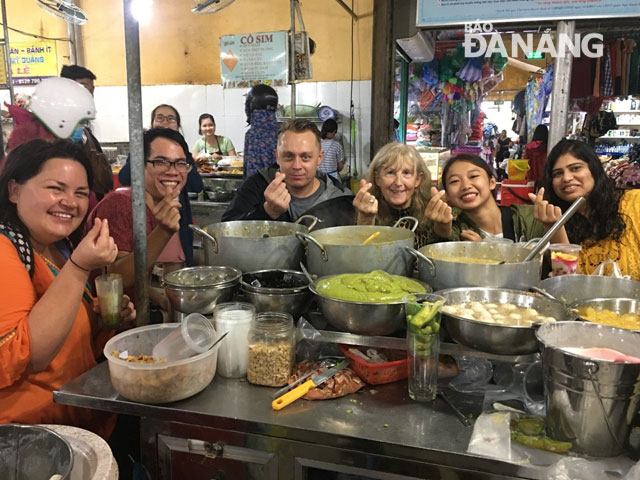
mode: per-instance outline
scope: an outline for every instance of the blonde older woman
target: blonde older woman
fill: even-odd
[[[432,228],[431,223],[425,216],[425,211],[430,199],[431,176],[423,159],[415,148],[399,143],[393,142],[382,147],[375,156],[365,176],[360,183],[360,188],[353,202],[357,215],[357,225],[392,225],[401,217],[412,216],[418,219],[419,223],[416,233],[416,248],[438,240]]]

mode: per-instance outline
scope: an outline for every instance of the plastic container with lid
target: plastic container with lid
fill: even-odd
[[[258,314],[255,323],[249,333],[248,342],[249,358],[247,376],[248,381],[254,384],[269,386],[281,386],[286,385],[295,359],[295,338],[292,314],[277,312],[264,312]]]
[[[579,254],[582,248],[581,245],[565,243],[556,243],[550,245],[552,270],[554,276],[576,274],[577,270]]]
[[[217,305],[214,310],[214,318],[215,328],[219,335],[229,332],[225,341],[221,343],[218,355],[218,372],[221,376],[229,378],[238,378],[243,377],[247,374],[248,364],[248,336],[256,315],[255,307],[251,304],[239,302],[229,302]]]

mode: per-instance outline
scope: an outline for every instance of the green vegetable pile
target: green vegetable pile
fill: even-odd
[[[441,300],[433,303],[426,302],[420,303],[410,301],[405,304],[407,323],[407,331],[415,335],[415,353],[419,356],[431,356],[431,348],[440,329],[440,317],[439,313],[443,303]]]
[[[567,453],[572,447],[572,443],[554,440],[544,435],[545,424],[543,418],[539,417],[512,413],[510,425],[511,433],[511,440],[529,447],[556,453]]]

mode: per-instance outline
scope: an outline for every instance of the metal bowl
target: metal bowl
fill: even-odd
[[[592,299],[575,302],[569,306],[573,309],[577,309],[583,307],[592,307],[596,310],[610,310],[615,312],[620,315],[628,313],[633,313],[640,316],[640,300],[632,298],[596,298]],[[589,320],[583,317],[579,318],[589,322]],[[623,327],[614,327],[618,329]],[[631,330],[635,332],[640,330]],[[594,324],[598,322],[590,322]]]
[[[192,313],[211,314],[217,302],[223,302],[231,299],[239,284],[239,280],[242,274],[239,270],[232,267],[214,266],[199,266],[197,267],[190,267],[174,271],[165,276],[163,280],[163,285],[173,309],[186,314]]]
[[[44,427],[12,424],[0,425],[0,478],[4,480],[35,479],[47,479],[60,474],[62,479],[69,479],[73,465],[73,451],[68,441],[58,434]]]
[[[251,303],[255,305],[257,312],[288,312],[296,319],[306,310],[309,305],[312,295],[308,287],[309,281],[302,272],[280,269],[273,269],[244,273],[240,280],[240,289]],[[254,282],[258,281],[259,285]]]
[[[339,330],[361,335],[388,335],[404,327],[406,323],[404,302],[380,303],[370,303],[350,301],[328,297],[317,292],[315,285],[311,284],[308,289],[313,293],[323,315],[328,323]],[[432,288],[424,283],[414,279],[425,287],[427,293],[432,292]],[[333,277],[334,275],[320,278],[319,280]]]
[[[259,293],[277,294],[290,293],[299,293],[308,291],[309,280],[303,272],[293,270],[281,269],[267,269],[244,273],[239,282],[243,290]]]
[[[450,336],[457,342],[468,347],[484,352],[501,355],[517,355],[536,353],[539,347],[535,334],[536,327],[497,325],[464,318],[442,312],[442,320]],[[555,301],[538,295],[521,291],[496,288],[480,288],[461,288],[441,290],[436,293],[446,298],[448,305],[464,303],[474,301],[489,303],[510,303],[521,307],[534,308],[544,315],[552,317],[558,321],[575,320],[577,315],[559,301]]]
[[[206,191],[205,193],[208,199],[213,202],[228,202],[232,200],[236,192],[232,191],[218,190],[213,191]]]
[[[566,304],[571,304],[579,301],[597,298],[640,298],[640,282],[626,279],[594,275],[563,275],[542,280],[538,286]]]

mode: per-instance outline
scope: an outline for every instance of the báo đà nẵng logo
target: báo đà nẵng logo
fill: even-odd
[[[490,56],[496,52],[505,57],[518,57],[519,52],[525,55],[532,52],[545,53],[554,58],[564,58],[569,51],[574,57],[585,56],[591,58],[597,58],[603,56],[603,35],[598,33],[568,35],[563,33],[557,34],[545,32],[540,35],[536,44],[533,33],[520,34],[514,33],[510,35],[510,41],[505,42],[501,34],[495,31],[491,23],[476,23],[465,23],[465,32],[463,45],[466,57]]]

